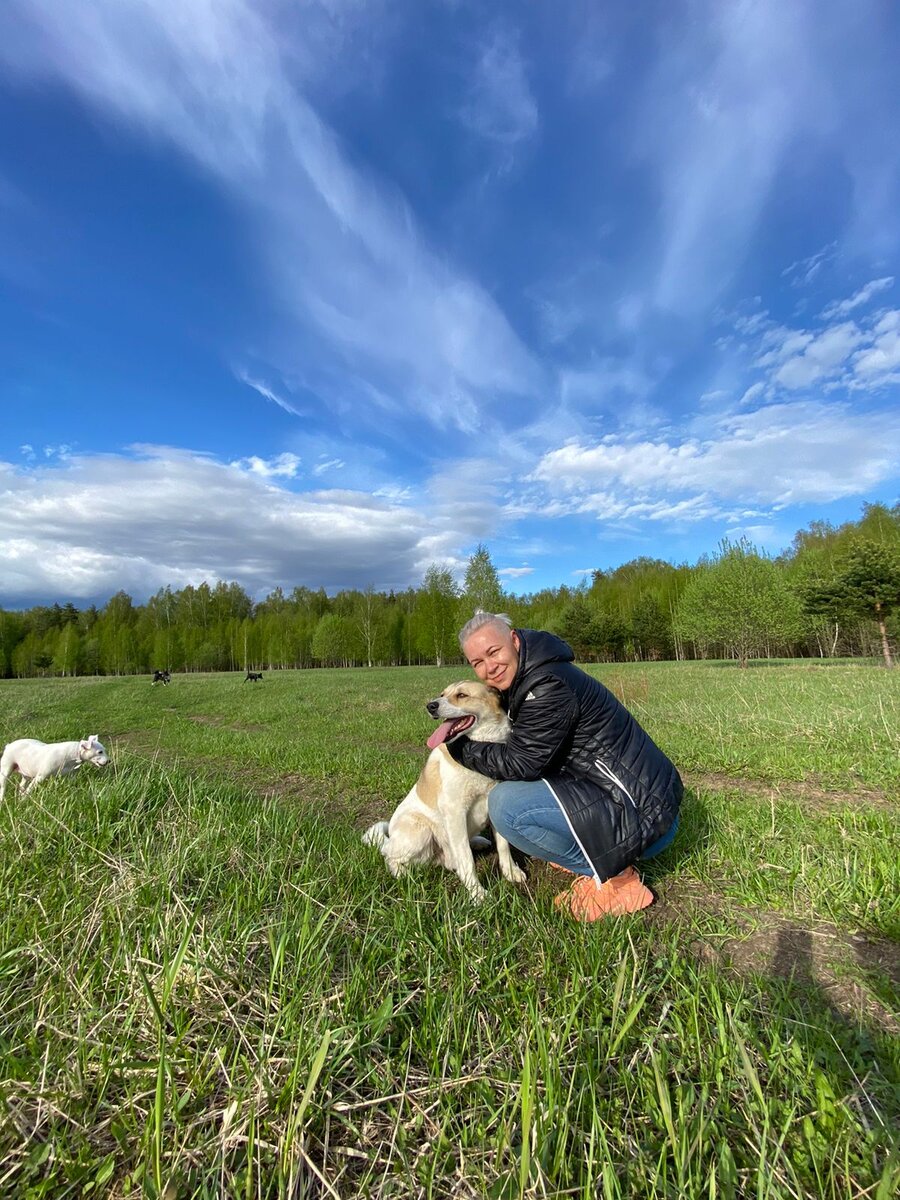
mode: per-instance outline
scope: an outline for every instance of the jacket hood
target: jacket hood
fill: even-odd
[[[518,633],[522,643],[519,668],[522,674],[548,663],[557,662],[574,662],[574,650],[563,640],[550,632],[519,628]]]

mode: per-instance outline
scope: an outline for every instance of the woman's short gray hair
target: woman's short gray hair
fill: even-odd
[[[512,619],[505,613],[492,613],[477,609],[473,616],[461,629],[459,635],[459,648],[464,649],[465,644],[472,635],[480,629],[486,626],[493,625],[507,629],[512,629]]]

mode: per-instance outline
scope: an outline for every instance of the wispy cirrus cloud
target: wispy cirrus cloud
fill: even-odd
[[[285,376],[299,370],[339,413],[346,400],[348,369],[402,400],[403,408],[440,427],[471,428],[475,409],[487,422],[500,420],[506,395],[537,405],[541,370],[494,300],[476,281],[429,247],[402,193],[350,160],[341,142],[304,95],[285,63],[292,50],[266,16],[267,10],[243,0],[225,0],[213,6],[201,0],[98,0],[86,7],[61,7],[50,0],[10,0],[4,20],[0,56],[14,78],[50,80],[70,87],[106,119],[176,147],[244,206],[259,251],[263,273],[284,314],[284,330],[272,335],[267,351]],[[523,137],[529,123],[529,95],[517,54],[500,43],[486,49],[481,63],[482,116],[497,136]],[[360,387],[354,398],[354,420],[381,420],[371,403],[380,390]],[[244,381],[287,411],[295,410],[291,402],[254,376]]]
[[[330,458],[316,464],[313,470],[313,475],[320,476],[330,471],[342,469],[345,465],[344,460],[337,458]]]
[[[794,261],[781,271],[781,276],[789,281],[792,287],[799,288],[805,288],[812,284],[828,264],[834,260],[837,252],[837,242],[832,241],[815,253],[802,259]]]
[[[638,152],[655,160],[662,189],[660,209],[661,252],[653,296],[659,306],[681,312],[702,309],[730,284],[740,264],[792,138],[818,124],[815,101],[820,82],[815,61],[810,52],[809,22],[815,18],[808,5],[779,6],[777,20],[773,5],[712,4],[706,8],[705,37],[692,38],[676,27],[667,52],[662,54],[647,99]],[[672,13],[673,27],[682,18]]]
[[[841,246],[876,255],[895,253],[899,238],[893,216],[900,173],[900,151],[874,135],[886,113],[897,108],[896,72],[883,48],[892,19],[881,5],[862,0],[858,13],[805,0],[786,5],[770,0],[750,4],[702,2],[694,8],[700,22],[687,21],[682,6],[667,10],[666,38],[648,85],[645,106],[633,138],[637,156],[655,172],[659,183],[659,265],[652,291],[656,303],[677,313],[700,312],[735,283],[762,230],[773,226],[769,205],[782,183],[802,172],[812,181],[838,163],[841,176],[852,181],[851,198],[840,218]],[[782,275],[799,290],[818,284],[839,251],[837,240],[833,236],[817,252],[796,259]],[[856,86],[866,63],[867,87]]]
[[[265,399],[273,403],[284,411],[292,415],[298,416],[302,415],[302,410],[285,398],[271,386],[256,378],[243,369],[238,369],[235,373],[239,380],[255,391]]]
[[[468,84],[468,93],[460,109],[460,116],[466,126],[481,137],[508,147],[530,137],[537,131],[539,123],[538,107],[529,85],[525,62],[520,51],[517,37],[507,29],[495,26],[487,39],[478,49]]]

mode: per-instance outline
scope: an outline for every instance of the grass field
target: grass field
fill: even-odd
[[[54,740],[100,734],[113,765],[44,783],[23,799],[10,787],[0,813],[0,1195],[14,1197],[112,1196],[221,1197],[794,1197],[890,1200],[900,1188],[900,1013],[900,671],[809,663],[745,669],[707,664],[606,665],[595,669],[681,767],[687,786],[682,828],[672,848],[645,868],[659,901],[647,913],[586,927],[561,919],[551,904],[559,880],[534,863],[524,890],[503,883],[491,856],[478,861],[490,898],[474,909],[455,876],[433,868],[395,882],[358,834],[374,817],[387,816],[417,776],[431,724],[422,705],[459,671],[428,669],[285,672],[245,686],[242,675],[176,676],[168,689],[138,678],[0,682],[0,744],[22,735]]]

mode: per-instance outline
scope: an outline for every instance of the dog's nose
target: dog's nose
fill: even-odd
[[[426,709],[433,718],[437,716],[439,701],[435,699],[426,703]]]

